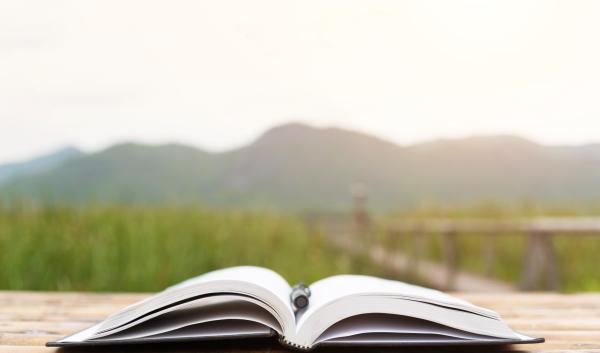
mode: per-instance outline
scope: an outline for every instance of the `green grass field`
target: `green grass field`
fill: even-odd
[[[212,211],[197,207],[148,207],[90,206],[81,209],[51,206],[40,208],[21,205],[0,209],[0,289],[131,291],[157,291],[180,281],[213,269],[229,266],[250,264],[269,267],[279,272],[291,282],[304,281],[310,282],[326,276],[344,272],[377,273],[365,260],[352,258],[324,245],[322,234],[291,217],[257,212]]]
[[[34,207],[27,204],[0,207],[0,289],[127,291],[155,291],[204,272],[228,266],[251,264],[272,268],[292,282],[301,281],[310,282],[337,273],[363,273],[385,277],[387,273],[364,258],[348,255],[327,245],[323,234],[295,217],[265,212],[241,211],[217,211],[194,206],[88,206],[79,208],[55,206]],[[505,234],[496,238],[496,261],[491,273],[487,273],[481,249],[490,238],[474,234],[459,234],[458,239],[459,264],[461,268],[518,283],[527,239],[520,234]],[[600,237],[572,237],[567,234],[558,234],[555,239],[563,291],[600,291],[598,268],[600,249]],[[562,210],[533,213],[527,210],[484,208],[471,209],[420,210],[407,212],[391,217],[502,217],[548,215],[577,215]],[[425,256],[434,260],[442,260],[440,234],[428,234],[425,243]],[[406,252],[413,251],[411,239],[401,238],[387,244]],[[418,282],[427,280],[412,278]]]

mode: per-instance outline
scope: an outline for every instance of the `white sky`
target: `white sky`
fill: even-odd
[[[600,140],[600,1],[453,0],[427,1],[351,1],[225,0],[213,1],[22,1],[0,0],[0,162],[21,159],[70,143],[92,151],[118,141],[133,140],[152,143],[177,141],[215,150],[226,149],[246,143],[271,126],[296,119],[321,126],[333,125],[362,130],[402,144],[442,137],[456,137],[475,134],[515,133],[545,143],[582,143]]]

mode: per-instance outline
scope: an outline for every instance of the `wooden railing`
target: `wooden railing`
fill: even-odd
[[[600,218],[531,218],[527,219],[492,220],[486,219],[438,219],[416,220],[400,220],[386,221],[383,230],[387,237],[394,238],[405,236],[412,238],[414,250],[409,255],[416,266],[423,255],[423,247],[426,234],[441,234],[443,258],[446,270],[446,288],[454,288],[460,254],[457,245],[457,234],[479,234],[494,237],[510,234],[522,234],[528,237],[527,246],[524,255],[520,286],[522,290],[547,289],[556,290],[560,288],[559,267],[553,240],[554,236],[558,234],[600,236]],[[493,241],[484,242],[482,253],[486,268],[490,269],[494,267],[496,249]],[[364,219],[355,219],[356,229],[365,229]]]

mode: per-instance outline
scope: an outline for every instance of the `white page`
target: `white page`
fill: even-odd
[[[173,291],[179,289],[213,281],[235,281],[246,282],[259,285],[269,290],[282,299],[288,300],[291,288],[288,282],[277,273],[269,269],[255,266],[237,266],[218,270],[210,272],[204,274],[184,281],[166,289],[165,292]]]
[[[428,321],[411,317],[381,314],[366,314],[347,319],[329,328],[319,337],[315,343],[364,334],[430,334],[443,335],[463,339],[478,339],[483,340],[495,338],[462,331]]]
[[[102,340],[106,337],[114,337],[122,332],[126,332],[130,330],[135,330],[138,326],[143,325],[147,322],[156,319],[157,321],[157,329],[163,326],[166,331],[174,329],[179,325],[177,321],[174,322],[169,320],[165,322],[160,321],[163,315],[167,315],[177,310],[207,305],[209,307],[214,304],[226,301],[233,299],[237,301],[243,300],[263,309],[269,313],[273,314],[272,309],[260,301],[245,297],[235,296],[218,295],[199,299],[161,310],[117,329],[101,334],[97,334],[101,323],[61,339],[60,342],[82,342],[90,340]],[[262,315],[258,315],[252,310],[245,310],[247,315],[241,318],[253,320],[266,326],[271,326],[276,331],[282,330],[272,315],[270,319]],[[186,320],[193,321],[197,320],[203,322],[207,320],[218,320],[232,318],[230,310],[226,310],[221,313],[214,311],[208,315],[204,315],[195,319],[191,316]],[[132,338],[141,336],[132,333]],[[244,314],[237,312],[238,317]]]
[[[393,333],[386,334],[378,333],[367,333],[349,337],[342,337],[323,342],[323,343],[354,344],[367,344],[365,345],[382,344],[409,343],[431,343],[465,341],[465,339],[458,338],[441,334],[429,334]]]
[[[170,311],[143,323],[139,323],[125,330],[99,338],[95,339],[95,341],[135,339],[164,333],[181,329],[182,328],[209,322],[238,320],[243,321],[251,321],[273,329],[281,334],[282,332],[281,328],[271,313],[259,306],[256,302],[249,298],[241,298],[238,296],[232,296],[220,295],[218,296],[199,299],[189,303],[183,304]]]
[[[277,318],[283,328],[289,326],[293,329],[295,318],[289,300],[290,286],[280,275],[268,269],[251,266],[242,266],[218,270],[184,281],[138,303],[132,305],[113,315],[100,324],[100,332],[107,332],[133,321],[137,318],[169,305],[187,300],[200,295],[214,293],[237,293],[254,297],[263,301],[274,308],[278,316]]]
[[[434,322],[460,330],[477,334],[503,338],[517,338],[516,333],[509,328],[503,321],[461,310],[454,309],[399,297],[371,295],[357,295],[342,297],[322,305],[316,310],[302,316],[298,324],[296,335],[288,339],[302,346],[310,346],[323,332],[336,323],[344,319],[361,314],[379,313],[399,315],[413,317]]]
[[[188,326],[172,331],[151,336],[146,338],[153,339],[162,339],[191,338],[197,339],[200,338],[209,338],[213,339],[218,337],[220,339],[226,339],[231,336],[248,335],[257,335],[264,336],[271,333],[270,330],[263,325],[251,321],[233,320],[229,320],[225,321],[220,321],[204,323]]]
[[[309,308],[303,315],[303,317],[309,316],[323,306],[342,297],[349,296],[369,295],[401,297],[464,310],[495,318],[499,318],[498,314],[490,310],[478,307],[468,302],[439,291],[402,282],[383,279],[374,277],[357,275],[340,275],[327,278],[316,282],[310,285],[311,295]]]

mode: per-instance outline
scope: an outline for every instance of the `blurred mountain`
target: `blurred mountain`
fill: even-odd
[[[543,146],[515,136],[492,136],[436,141],[408,146],[400,146],[369,135],[337,128],[316,128],[301,124],[287,124],[269,130],[249,145],[228,152],[212,153],[181,145],[150,146],[135,144],[118,145],[99,152],[68,160],[51,168],[23,176],[5,185],[0,191],[6,197],[26,197],[48,201],[75,202],[95,201],[100,202],[152,203],[161,202],[189,203],[198,202],[214,206],[239,207],[267,207],[293,209],[332,210],[348,208],[352,200],[351,189],[359,183],[365,185],[371,206],[378,209],[408,207],[424,202],[452,203],[486,199],[504,201],[533,200],[544,202],[590,202],[600,198],[600,145],[568,146]]]
[[[81,151],[74,147],[69,146],[53,152],[27,161],[0,165],[0,184],[6,183],[17,178],[37,173],[58,166],[65,161],[82,155]]]

